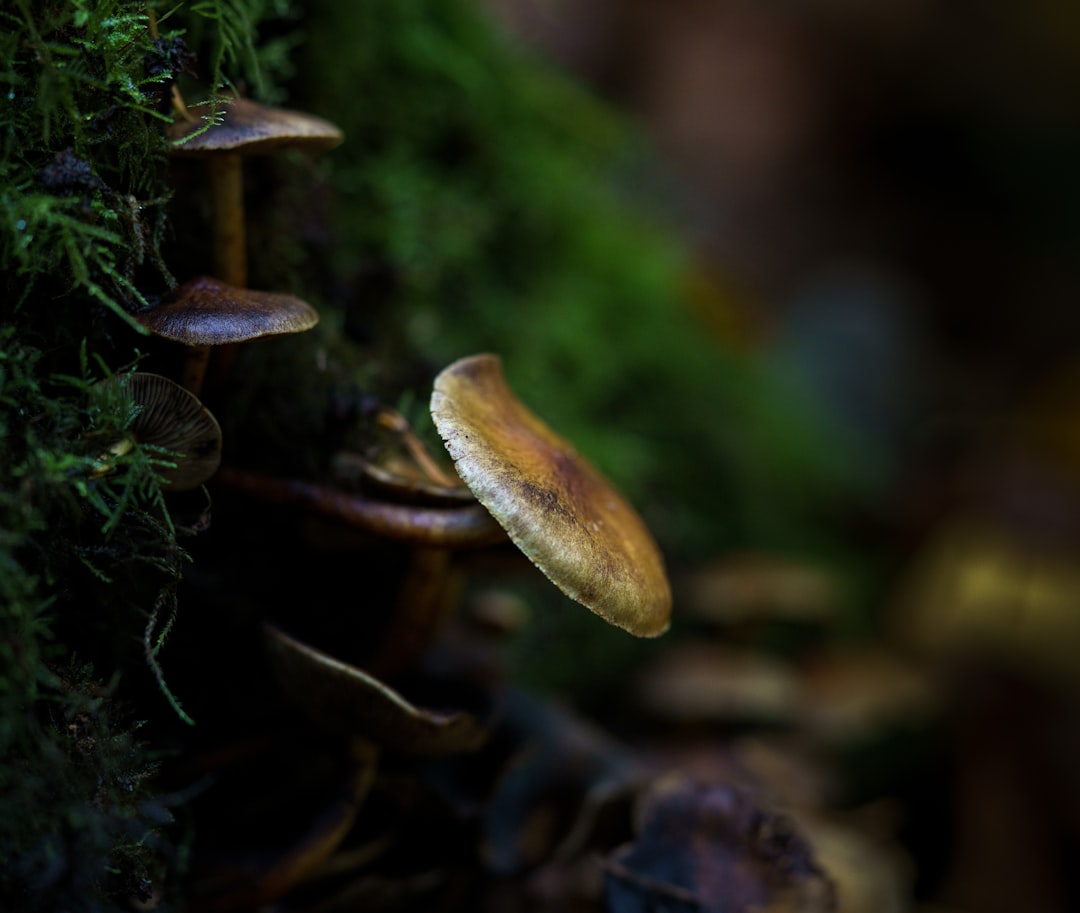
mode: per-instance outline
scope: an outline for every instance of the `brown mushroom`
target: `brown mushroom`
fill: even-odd
[[[316,742],[307,731],[301,730],[270,735],[247,756],[228,757],[235,746],[227,745],[210,758],[215,766],[205,775],[194,799],[194,815],[207,829],[192,851],[187,877],[189,906],[208,913],[277,908],[282,896],[305,889],[348,836],[376,781],[380,752],[378,746],[358,738],[349,739],[346,747],[336,743]]]
[[[833,884],[815,856],[815,849],[789,813],[763,805],[751,791],[729,784],[698,783],[678,771],[661,776],[637,799],[635,838],[603,859],[606,909],[763,910],[797,910],[806,913],[830,913],[839,909]]]
[[[436,756],[475,750],[486,741],[487,733],[477,718],[466,711],[439,711],[417,707],[399,693],[368,673],[290,636],[274,625],[263,623],[264,635],[272,667],[285,694],[305,715],[321,725],[352,735],[364,735],[390,751],[419,756]]]
[[[381,492],[391,501],[439,506],[460,506],[475,502],[475,497],[452,468],[442,466],[403,415],[385,404],[379,404],[372,409],[374,434],[362,454],[351,450],[344,450],[335,454],[332,461],[332,470],[335,481],[347,486]]]
[[[803,657],[799,668],[800,698],[799,724],[801,728],[820,742],[837,745],[867,742],[882,731],[927,724],[941,708],[943,694],[934,676],[921,664],[907,658],[900,652],[881,645],[850,642],[819,648]]]
[[[402,414],[382,404],[375,413],[376,426],[394,438],[394,446],[386,449],[375,448],[371,460],[349,452],[338,453],[334,461],[335,476],[349,478],[378,492],[388,500],[399,504],[438,507],[473,507],[495,525],[488,514],[476,504],[474,496],[455,473],[440,466]],[[391,677],[406,666],[429,644],[447,616],[451,603],[447,596],[452,593],[450,555],[446,547],[414,546],[410,551],[409,568],[398,596],[398,603],[377,654],[368,664],[374,674]]]
[[[758,723],[773,724],[793,722],[800,708],[799,682],[796,672],[780,660],[758,652],[721,645],[690,642],[673,647],[657,657],[643,669],[637,682],[637,693],[643,707],[662,721],[673,724],[723,723],[728,724]]]
[[[483,353],[452,363],[437,376],[430,404],[434,422],[463,480],[509,535],[512,541],[560,590],[611,623],[639,636],[658,636],[669,626],[672,597],[662,558],[655,542],[636,512],[603,476],[520,402],[505,383],[499,356]]]
[[[376,454],[369,457],[348,450],[335,453],[331,461],[331,471],[335,484],[352,489],[368,490],[393,502],[446,507],[464,506],[475,503],[475,496],[463,485],[448,485],[432,480],[430,476],[418,470],[415,462],[394,454]]]
[[[215,481],[218,485],[259,500],[302,507],[328,519],[375,536],[410,546],[409,569],[398,597],[398,604],[376,655],[367,664],[372,673],[388,678],[405,667],[428,643],[444,619],[450,564],[449,550],[478,548],[505,541],[505,533],[488,512],[470,496],[470,501],[439,499],[435,505],[408,497],[404,503],[315,482],[277,477],[252,471],[223,467]],[[380,493],[391,496],[403,494],[400,487],[387,486]]]
[[[318,324],[319,314],[307,303],[292,295],[251,290],[232,286],[207,276],[200,276],[183,283],[157,306],[135,315],[135,319],[153,334],[186,345],[187,353],[182,374],[182,385],[196,395],[201,391],[211,347],[236,343],[270,335],[304,332]]]
[[[243,195],[242,158],[246,155],[266,155],[289,147],[314,152],[332,149],[344,141],[341,130],[323,119],[296,111],[269,108],[248,99],[237,97],[229,100],[220,121],[206,126],[205,118],[211,113],[209,104],[186,109],[190,118],[177,120],[169,129],[174,155],[205,158],[209,172],[214,224],[213,228],[214,248],[213,271],[218,278],[232,285],[243,287],[247,282],[247,261]]]
[[[359,493],[345,491],[318,483],[272,476],[259,472],[222,467],[215,482],[229,489],[266,502],[295,505],[307,508],[322,516],[380,537],[414,546],[432,546],[440,548],[472,548],[494,544],[505,539],[505,533],[486,510],[476,504],[457,507],[430,507],[391,503]]]
[[[156,471],[171,491],[191,490],[206,482],[219,468],[222,450],[222,433],[217,421],[195,395],[169,379],[157,374],[138,372],[106,382],[120,384],[140,409],[127,430],[135,442],[179,454],[167,463],[160,461]],[[129,448],[131,443],[125,439],[114,444],[110,451],[112,457]],[[102,458],[102,471],[108,471],[110,460],[108,456]]]
[[[683,576],[680,589],[680,605],[684,614],[714,626],[730,626],[775,621],[813,623],[823,623],[835,616],[841,603],[841,593],[837,579],[823,567],[808,560],[763,552],[744,551],[726,554],[710,560]]]

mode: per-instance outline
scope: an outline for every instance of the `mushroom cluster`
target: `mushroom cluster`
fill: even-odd
[[[934,726],[942,708],[937,683],[900,651],[859,649],[840,578],[823,564],[745,552],[678,569],[679,629],[666,645],[654,642],[672,626],[673,588],[662,551],[634,506],[576,447],[525,405],[541,392],[507,382],[523,365],[488,351],[438,365],[404,358],[351,310],[321,316],[292,291],[360,305],[365,287],[419,307],[406,328],[443,353],[457,344],[427,320],[427,305],[456,298],[463,318],[499,302],[508,275],[458,253],[496,250],[498,266],[547,258],[513,255],[522,237],[558,239],[551,253],[599,248],[591,226],[575,241],[520,198],[490,211],[446,190],[462,162],[510,161],[478,119],[428,107],[439,130],[395,133],[436,78],[473,103],[476,72],[498,72],[497,60],[472,60],[451,33],[384,30],[425,72],[349,128],[369,139],[341,187],[374,202],[376,211],[338,228],[363,233],[347,271],[323,269],[321,195],[297,193],[265,157],[289,148],[308,155],[338,147],[343,133],[327,121],[233,97],[186,109],[170,81],[186,58],[180,29],[148,46],[127,40],[154,14],[122,4],[121,28],[102,30],[101,11],[57,16],[64,4],[41,4],[51,28],[17,37],[12,73],[64,72],[87,83],[55,138],[55,161],[19,185],[102,246],[73,286],[81,320],[61,322],[38,291],[0,364],[13,446],[1,565],[19,571],[7,637],[8,717],[26,730],[5,761],[33,788],[10,791],[46,833],[33,857],[22,858],[22,826],[12,826],[19,874],[119,908],[316,913],[357,910],[789,910],[854,913],[903,909],[909,871],[894,806],[839,789],[826,769],[844,763],[868,780],[913,728]],[[908,640],[954,667],[983,656],[1073,683],[1078,572],[980,522],[933,539],[894,613]],[[145,139],[158,142],[169,89],[177,105],[168,137],[176,193],[139,171],[132,119],[148,115]],[[726,518],[724,541],[789,538],[774,516]],[[516,172],[455,183],[456,191],[514,184],[549,158],[525,156]],[[458,236],[489,237],[510,217],[528,230],[497,245],[462,245]],[[529,144],[524,119],[545,89],[536,83],[524,109],[495,105]],[[619,376],[620,339],[604,369],[579,374],[586,385]],[[135,64],[124,71],[95,57],[121,40]],[[614,447],[625,468],[651,468],[644,449]],[[132,364],[95,386],[86,383],[93,365]],[[676,506],[657,496],[673,531],[692,532]],[[25,908],[26,892],[6,890],[0,876],[0,908]],[[47,163],[53,147],[19,150],[26,167]],[[222,20],[215,90],[231,52]],[[995,731],[967,742],[972,755],[1000,741]],[[124,86],[124,119],[103,107],[120,97],[105,87]],[[20,86],[20,121],[41,114]],[[251,357],[223,383],[237,346]],[[54,237],[34,215],[24,233],[39,238]],[[430,369],[430,400],[409,397]],[[303,212],[303,236],[284,219]],[[164,249],[170,235],[195,248]],[[111,302],[117,282],[133,295]],[[61,273],[40,289],[61,291]]]
[[[433,379],[428,412],[447,453],[436,458],[400,413],[381,402],[366,409],[374,434],[394,441],[362,452],[344,444],[304,478],[221,461],[220,429],[199,401],[212,351],[220,367],[240,343],[272,335],[305,332],[320,319],[314,308],[293,295],[248,289],[241,159],[288,147],[327,150],[341,142],[340,131],[323,121],[233,98],[219,124],[179,119],[170,133],[177,155],[205,158],[212,190],[213,276],[192,277],[136,318],[148,332],[184,348],[181,386],[161,377],[152,386],[184,401],[190,437],[154,432],[157,392],[137,393],[145,407],[130,432],[139,441],[186,455],[164,474],[176,491],[210,481],[222,511],[263,510],[314,543],[333,539],[339,560],[379,573],[381,587],[360,579],[346,606],[334,606],[305,588],[302,607],[283,598],[239,611],[222,651],[226,668],[247,650],[243,679],[222,686],[245,706],[239,734],[229,720],[217,743],[169,772],[179,785],[190,782],[190,765],[214,775],[200,820],[245,826],[192,857],[191,899],[208,910],[361,908],[387,888],[371,865],[402,872],[390,903],[423,902],[444,884],[454,853],[432,861],[424,844],[395,846],[400,832],[470,834],[478,860],[495,876],[519,876],[537,868],[551,878],[582,878],[613,904],[711,902],[729,894],[763,906],[796,898],[805,910],[832,910],[832,890],[801,830],[764,810],[753,790],[702,787],[685,779],[659,784],[651,762],[571,713],[517,690],[508,680],[501,653],[522,615],[514,607],[466,601],[460,577],[478,554],[521,554],[560,592],[612,626],[639,638],[656,638],[670,628],[673,596],[662,553],[641,516],[601,472],[524,404],[507,383],[500,355],[482,352],[447,364]],[[747,664],[732,652],[683,650],[645,671],[638,696],[646,711],[679,727],[669,708],[704,719],[785,721],[812,696],[788,668]],[[780,574],[751,566],[700,583],[729,593],[702,597],[710,606],[743,592],[747,619],[762,607],[816,616],[831,599],[827,583],[798,574],[789,589],[776,588]],[[695,881],[719,885],[717,897],[689,891]],[[597,851],[607,854],[602,870],[584,864]],[[323,616],[346,612],[371,617],[340,622]],[[762,838],[762,827],[776,831],[783,846]],[[280,794],[268,805],[261,795],[269,788]],[[669,819],[682,821],[673,844]]]
[[[608,622],[638,636],[653,637],[668,627],[672,598],[661,554],[644,523],[618,491],[515,396],[503,378],[500,358],[485,353],[450,364],[434,379],[430,413],[458,470],[431,454],[397,411],[378,406],[373,425],[396,442],[395,448],[373,453],[337,452],[321,480],[293,479],[226,464],[213,481],[225,505],[247,503],[351,531],[359,536],[346,550],[404,555],[396,590],[383,596],[387,606],[364,604],[373,621],[369,643],[353,635],[331,639],[313,618],[323,607],[276,615],[274,609],[261,613],[256,634],[290,733],[295,726],[329,743],[332,756],[362,747],[365,767],[382,785],[400,774],[401,759],[423,758],[446,764],[455,828],[484,808],[482,851],[488,868],[512,875],[528,865],[531,851],[506,844],[499,833],[519,830],[537,803],[547,802],[550,790],[568,789],[581,803],[555,839],[563,854],[583,854],[601,818],[614,807],[624,810],[645,781],[645,772],[624,750],[580,721],[513,693],[497,660],[501,636],[489,624],[484,635],[461,609],[458,557],[515,547],[564,593]],[[265,871],[248,875],[263,886],[258,898],[265,903],[286,892],[318,891],[326,870],[347,864],[362,814],[346,837],[336,829],[319,837],[317,864],[291,867],[296,877],[279,884]],[[452,759],[465,757],[500,783],[490,798],[468,797]],[[241,889],[221,885],[213,862],[198,883],[207,903],[229,909]],[[530,760],[541,742],[549,746],[538,764]],[[535,859],[545,858],[552,847],[545,842]],[[430,788],[424,776],[412,788]],[[273,741],[280,722],[266,734]]]
[[[320,316],[309,303],[291,294],[252,290],[246,287],[248,268],[242,163],[244,155],[265,155],[289,148],[310,152],[330,150],[344,141],[342,132],[328,121],[300,112],[270,108],[239,96],[228,99],[219,120],[211,105],[187,108],[176,94],[173,103],[178,115],[168,131],[175,157],[199,157],[206,162],[212,202],[212,262],[215,276],[195,276],[166,294],[159,303],[135,315],[135,319],[149,334],[183,346],[184,355],[179,381],[198,408],[217,429],[217,422],[197,398],[203,390],[212,350],[218,350],[219,375],[223,375],[239,343],[269,336],[304,332],[316,326]],[[208,468],[191,488],[208,480],[217,469],[221,448],[219,428],[215,460],[211,461],[188,448],[203,445],[177,433],[165,441],[146,440],[163,447],[171,445],[182,454],[181,466],[200,465]],[[137,403],[146,406],[148,415],[158,414],[152,402],[142,398],[160,395],[157,388],[152,391],[144,379],[132,384]],[[182,490],[197,473],[190,468],[177,479],[176,472],[160,474],[173,491]],[[178,392],[169,395],[178,401]]]
[[[661,550],[634,507],[576,448],[531,411],[507,384],[500,355],[482,352],[447,364],[433,379],[428,412],[447,453],[435,457],[401,414],[383,403],[366,407],[374,434],[394,441],[361,452],[344,444],[301,479],[221,460],[221,430],[200,400],[211,356],[222,370],[238,344],[268,336],[304,332],[318,323],[317,311],[295,295],[248,289],[242,160],[289,147],[322,152],[342,142],[341,132],[323,120],[234,98],[217,124],[198,119],[209,112],[195,107],[169,131],[176,155],[205,159],[212,193],[212,275],[192,277],[136,318],[149,333],[184,348],[180,382],[134,374],[130,391],[144,407],[129,433],[139,442],[184,455],[162,473],[175,491],[211,482],[221,513],[263,509],[304,538],[335,537],[334,553],[391,581],[381,588],[361,579],[347,609],[305,590],[301,607],[276,598],[225,623],[224,666],[247,651],[242,680],[222,685],[245,708],[208,749],[169,769],[178,784],[212,773],[200,820],[239,827],[219,846],[212,840],[191,859],[191,900],[208,910],[360,908],[387,887],[371,874],[374,860],[403,872],[390,902],[420,902],[443,885],[449,853],[432,864],[423,845],[395,847],[395,835],[420,819],[423,833],[470,834],[483,867],[498,876],[518,876],[538,868],[564,879],[601,847],[605,869],[581,874],[613,902],[688,902],[696,866],[737,887],[736,895],[766,906],[790,895],[805,899],[804,909],[832,909],[829,886],[798,830],[763,811],[750,792],[658,784],[651,763],[574,714],[519,691],[508,681],[500,657],[521,613],[464,599],[460,577],[479,554],[523,555],[557,590],[614,627],[641,639],[661,636],[670,626],[673,596]],[[697,663],[685,651],[641,680],[643,706],[661,718],[672,701],[683,711],[728,714],[785,718],[799,690],[786,670],[761,672],[747,690],[747,666],[710,654]],[[156,411],[166,392],[183,405],[165,433]],[[370,615],[371,624],[336,622],[321,616],[344,612]],[[656,853],[670,854],[676,875],[651,870]],[[675,846],[666,845],[669,816],[685,821]],[[759,602],[784,603],[785,592],[760,592],[744,581]],[[760,826],[776,829],[786,848],[760,839]],[[739,688],[767,706],[740,704]],[[638,833],[629,826],[636,806]]]
[[[642,637],[662,635],[670,623],[672,596],[661,553],[643,521],[618,491],[567,442],[552,431],[513,394],[503,377],[500,358],[484,353],[452,363],[435,378],[430,412],[462,479],[474,497],[464,500],[460,488],[427,484],[428,497],[446,500],[438,505],[393,502],[315,482],[278,478],[235,468],[223,468],[218,480],[229,488],[271,501],[301,505],[374,533],[416,546],[458,549],[490,544],[506,535],[560,590],[610,623]],[[418,492],[416,485],[405,483],[399,491]]]

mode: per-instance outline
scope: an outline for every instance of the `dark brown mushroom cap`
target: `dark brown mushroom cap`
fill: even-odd
[[[249,99],[237,97],[221,109],[223,116],[220,122],[195,135],[205,124],[202,116],[209,113],[210,105],[195,106],[187,110],[195,117],[192,121],[182,120],[174,122],[168,130],[169,139],[173,141],[173,155],[199,156],[228,151],[250,154],[268,154],[284,148],[298,148],[313,152],[326,151],[339,145],[344,137],[341,130],[324,119],[301,112],[264,106]]]
[[[168,378],[155,374],[137,372],[122,380],[134,402],[141,407],[129,429],[139,443],[163,448],[181,454],[174,467],[158,467],[158,474],[168,483],[169,491],[184,491],[194,489],[208,480],[217,470],[221,460],[222,446],[222,432],[215,418],[196,396]]]
[[[238,288],[202,275],[182,284],[159,305],[135,315],[136,320],[153,334],[191,346],[208,346],[239,342],[270,335],[300,332],[310,329],[318,323],[318,313],[306,302],[292,295]]]
[[[613,624],[639,636],[657,636],[669,626],[672,597],[661,554],[642,520],[612,485],[572,448],[520,403],[504,381],[499,356],[484,354],[458,360],[442,371],[435,380],[430,413],[461,477],[526,556],[562,591]]]

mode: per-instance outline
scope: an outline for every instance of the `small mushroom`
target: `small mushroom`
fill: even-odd
[[[401,413],[382,403],[370,410],[373,417],[374,439],[368,442],[363,454],[348,450],[335,453],[332,463],[332,472],[336,481],[345,485],[384,494],[387,499],[399,503],[415,503],[436,506],[458,506],[475,503],[475,497],[453,470],[440,464]]]
[[[463,485],[446,485],[419,471],[414,462],[393,454],[379,454],[371,458],[349,451],[340,451],[332,457],[331,470],[335,483],[351,488],[370,491],[396,503],[412,503],[443,507],[464,506],[475,503],[475,496]]]
[[[659,656],[643,669],[637,684],[639,696],[644,708],[666,722],[677,724],[708,723],[742,724],[747,723],[791,723],[800,708],[799,682],[795,671],[780,661],[761,653],[722,645],[690,642],[675,646]]]
[[[513,741],[514,746],[494,781],[483,808],[481,854],[487,868],[500,876],[519,875],[542,864],[565,865],[596,850],[604,825],[621,835],[623,820],[629,829],[631,806],[654,772],[627,747],[557,702],[545,701],[511,687],[504,699],[500,729],[500,744]]]
[[[246,910],[273,909],[286,894],[304,889],[351,832],[377,778],[379,747],[360,739],[350,739],[346,751],[339,742],[313,738],[308,731],[277,733],[250,756],[217,764],[203,780],[191,813],[205,830],[193,850],[188,877],[188,902],[192,908],[209,913],[235,913]]]
[[[638,636],[658,636],[669,627],[672,597],[660,551],[640,517],[606,479],[517,399],[504,380],[499,356],[483,353],[454,362],[436,377],[431,402],[432,417],[462,479],[507,532],[512,541],[560,590],[611,623]]]
[[[348,452],[338,454],[334,461],[334,473],[339,477],[352,475],[390,500],[399,503],[447,507],[477,506],[473,495],[452,470],[447,471],[438,464],[403,415],[383,404],[375,412],[375,424],[394,438],[394,447],[377,452],[378,463]],[[372,673],[390,678],[412,661],[431,641],[444,620],[449,607],[450,555],[444,547],[413,547],[410,556],[410,566],[399,595],[397,610],[393,613],[378,654],[368,663]]]
[[[248,99],[237,97],[230,100],[221,121],[206,127],[204,118],[209,112],[208,104],[187,109],[187,118],[174,121],[169,130],[174,155],[206,158],[209,173],[213,211],[214,273],[218,278],[235,286],[245,286],[247,281],[247,263],[242,174],[242,160],[244,155],[266,155],[289,147],[314,152],[332,149],[344,141],[341,130],[324,119],[296,111],[269,108]]]
[[[422,475],[439,488],[461,492],[465,490],[462,481],[453,471],[448,472],[439,465],[412,429],[405,417],[396,411],[386,406],[381,406],[376,413],[376,425],[396,435]]]
[[[301,506],[327,518],[380,537],[414,546],[432,546],[442,548],[473,548],[505,541],[505,533],[486,511],[476,503],[452,508],[398,504],[308,481],[276,477],[259,472],[222,467],[215,482],[231,490],[266,502]]]
[[[182,374],[182,385],[196,395],[201,391],[211,347],[236,343],[271,335],[304,332],[318,324],[319,315],[308,303],[292,295],[251,290],[232,286],[210,277],[200,276],[183,283],[157,306],[135,315],[135,319],[152,334],[186,345],[187,353]]]
[[[138,372],[106,382],[120,384],[140,408],[127,431],[136,442],[178,453],[175,464],[158,467],[158,474],[173,492],[191,490],[206,482],[219,468],[222,450],[222,433],[216,419],[195,395],[169,379],[157,374]],[[103,471],[108,471],[110,459],[130,449],[130,442],[125,438],[110,447],[109,455],[102,458]]]
[[[364,671],[297,640],[271,624],[264,623],[265,640],[273,669],[283,690],[304,714],[316,722],[351,735],[363,735],[388,750],[410,755],[435,756],[475,750],[486,741],[487,733],[477,718],[464,710],[444,712],[416,707],[399,693]]]
[[[761,552],[744,551],[724,555],[707,562],[684,577],[680,590],[682,611],[687,615],[713,626],[730,626],[745,623],[774,621],[823,623],[836,615],[842,598],[838,581],[824,568],[806,560]]]
[[[923,726],[940,711],[943,697],[933,675],[919,663],[909,660],[900,652],[877,645],[848,643],[817,649],[803,658],[799,671],[801,707],[798,717],[801,728],[823,744],[841,745],[867,741],[875,735],[905,727]]]

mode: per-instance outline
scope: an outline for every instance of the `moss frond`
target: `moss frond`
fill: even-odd
[[[126,725],[114,701],[114,684],[97,680],[90,665],[73,659],[53,668],[50,682],[41,688],[34,718],[27,720],[27,736],[20,752],[6,756],[0,777],[0,903],[5,909],[101,911],[126,909],[131,898],[150,899],[153,881],[160,879],[165,849],[160,832],[172,819],[167,802],[152,796],[146,785],[158,765],[136,740],[137,726]]]
[[[47,286],[47,296],[82,295],[89,304],[103,305],[121,317],[146,303],[134,276],[145,263],[162,272],[162,223],[158,212],[168,198],[164,167],[167,145],[162,134],[168,116],[161,103],[176,72],[162,63],[144,11],[130,3],[78,0],[69,4],[34,4],[20,0],[4,15],[8,27],[0,35],[0,55],[7,65],[0,77],[0,91],[6,91],[0,164],[0,262],[4,262],[8,302],[24,302],[40,282]],[[169,283],[165,272],[156,281]]]
[[[63,637],[75,617],[87,645],[99,638],[110,658],[118,622],[131,625],[131,643],[138,639],[138,625],[124,619],[145,609],[175,611],[176,586],[187,554],[179,545],[153,470],[157,457],[134,448],[102,470],[101,452],[126,429],[135,413],[131,404],[110,400],[109,386],[97,383],[108,370],[83,347],[75,360],[75,374],[44,373],[42,352],[20,340],[12,324],[0,327],[0,712],[0,880],[0,905],[5,909],[49,909],[55,899],[78,897],[86,910],[112,909],[106,900],[148,890],[149,871],[160,857],[157,830],[169,816],[143,783],[153,767],[106,687],[70,670]]]

